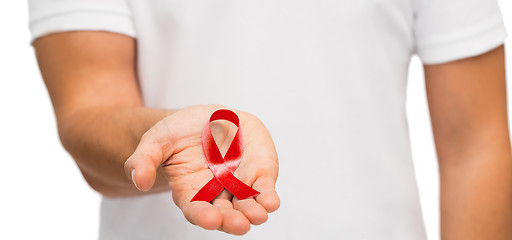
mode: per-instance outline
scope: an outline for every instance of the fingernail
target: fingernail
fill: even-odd
[[[135,169],[132,169],[131,172],[131,178],[133,183],[138,190],[141,191],[137,185],[135,181],[134,174],[135,173]]]

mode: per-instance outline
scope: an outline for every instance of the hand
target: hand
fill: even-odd
[[[154,183],[157,169],[165,162],[166,167],[162,167],[167,177],[175,204],[180,208],[188,221],[203,228],[212,230],[217,229],[231,234],[242,235],[249,231],[251,224],[257,225],[265,222],[268,218],[267,213],[275,211],[279,207],[280,201],[275,189],[275,184],[278,174],[278,160],[274,145],[270,135],[261,121],[251,114],[239,111],[235,111],[239,117],[244,140],[244,149],[243,158],[234,175],[243,182],[261,193],[257,196],[240,200],[225,190],[210,203],[202,201],[189,202],[192,198],[213,176],[205,161],[201,139],[202,131],[210,116],[215,110],[226,107],[216,105],[200,105],[185,108],[161,120],[143,135],[135,151],[125,163],[125,171],[140,191],[148,191]],[[214,121],[211,125],[211,131],[222,154],[226,152],[237,129],[235,125],[226,121]]]

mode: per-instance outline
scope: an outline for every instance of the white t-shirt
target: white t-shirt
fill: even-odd
[[[426,239],[411,158],[405,104],[407,71],[411,56],[416,53],[425,64],[441,63],[484,53],[502,44],[506,34],[496,0],[324,0],[217,0],[30,0],[30,26],[34,39],[49,33],[73,30],[102,30],[120,33],[137,38],[137,64],[140,84],[146,106],[172,109],[197,104],[218,103],[253,113],[265,123],[274,138],[280,159],[280,176],[277,186],[282,202],[279,210],[271,215],[265,224],[253,227],[243,239],[381,239],[397,240]],[[237,238],[221,232],[203,230],[188,223],[171,199],[170,193],[133,198],[102,198],[100,239],[233,239]]]

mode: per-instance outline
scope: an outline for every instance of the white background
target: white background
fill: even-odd
[[[96,239],[98,232],[99,206],[100,196],[87,185],[73,161],[60,145],[50,100],[39,73],[32,48],[29,44],[27,5],[26,1],[0,1],[0,160],[0,239]],[[408,90],[408,108],[409,122],[417,180],[419,185],[425,223],[429,239],[434,240],[439,239],[438,188],[438,179],[436,159],[425,97],[422,67],[418,58],[414,57],[410,67]],[[512,16],[507,15],[512,7],[512,1],[499,0],[508,31],[512,32]],[[512,63],[507,61],[508,74],[512,73]],[[512,36],[506,40],[507,46],[512,46]],[[507,59],[512,59],[512,51],[507,51]],[[511,108],[511,96],[509,92],[509,113]],[[506,80],[510,87],[511,77]]]

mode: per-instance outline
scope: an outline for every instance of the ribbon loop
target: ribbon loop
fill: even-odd
[[[233,111],[226,109],[221,109],[214,112],[211,116],[202,133],[202,144],[207,164],[214,176],[206,185],[201,188],[191,201],[204,201],[209,202],[213,200],[217,195],[221,193],[224,188],[226,189],[239,199],[244,199],[258,194],[260,193],[238,179],[233,174],[240,163],[243,151],[243,140],[238,116]],[[216,120],[226,120],[236,125],[238,129],[224,157],[222,155],[216,144],[210,129],[210,123]]]

